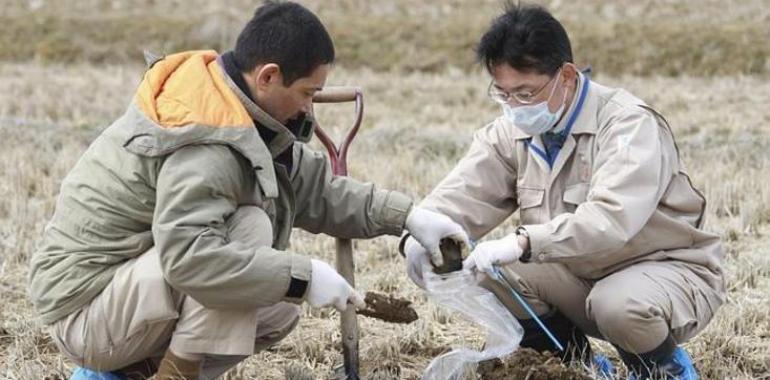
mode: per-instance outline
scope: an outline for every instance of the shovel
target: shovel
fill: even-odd
[[[357,87],[327,87],[313,96],[313,103],[338,103],[355,101],[355,117],[353,125],[342,142],[338,147],[316,122],[315,133],[328,152],[333,176],[347,176],[347,155],[348,149],[359,129],[363,115],[363,95],[361,89]],[[359,380],[359,345],[358,326],[356,316],[356,311],[354,307],[348,307],[341,315],[341,332],[345,375],[344,379],[351,380]],[[340,275],[348,281],[351,286],[355,287],[352,243],[350,239],[336,238],[336,268]]]

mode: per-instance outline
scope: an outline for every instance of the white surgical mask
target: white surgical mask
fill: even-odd
[[[554,127],[564,111],[566,96],[566,88],[564,88],[564,93],[560,108],[555,112],[551,112],[548,108],[548,104],[555,91],[555,85],[547,101],[532,105],[524,105],[513,107],[507,103],[502,105],[504,116],[515,126],[530,136],[540,135],[548,131]]]

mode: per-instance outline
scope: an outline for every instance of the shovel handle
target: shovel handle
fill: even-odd
[[[348,174],[347,169],[347,155],[349,147],[356,135],[361,125],[363,114],[363,94],[361,89],[357,87],[330,86],[315,94],[313,98],[314,103],[338,103],[355,101],[355,117],[353,125],[346,135],[343,141],[338,147],[331,138],[316,122],[315,127],[315,133],[329,154],[332,171],[335,176],[345,176]]]
[[[313,103],[337,103],[354,101],[358,95],[362,93],[361,89],[359,87],[347,86],[330,86],[324,88],[313,96]]]

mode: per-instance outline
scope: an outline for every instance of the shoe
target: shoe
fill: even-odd
[[[126,380],[125,378],[114,373],[110,372],[98,372],[85,368],[81,367],[77,367],[73,372],[69,380]]]
[[[699,380],[699,376],[688,353],[681,347],[677,347],[667,361],[659,363],[656,371],[664,375],[666,380]],[[636,375],[632,374],[629,378],[629,380],[641,380]]]
[[[654,350],[650,352],[642,354],[633,354],[624,351],[617,346],[616,347],[621,358],[626,365],[629,371],[629,380],[647,380],[653,378],[663,378],[667,380],[699,380],[699,376],[695,368],[691,358],[683,348],[676,345],[670,335],[663,344]]]
[[[695,368],[691,358],[687,352],[681,347],[677,347],[672,356],[672,360],[682,371],[675,377],[670,379],[687,380],[698,380],[699,376]]]

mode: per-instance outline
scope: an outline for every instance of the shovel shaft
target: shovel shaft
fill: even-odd
[[[361,89],[356,87],[328,87],[315,95],[313,101],[317,103],[326,103],[355,102],[355,115],[354,124],[338,147],[331,138],[316,124],[315,133],[328,152],[333,176],[347,176],[347,155],[348,149],[356,135],[361,124],[363,112],[363,97]],[[359,339],[357,319],[355,308],[351,305],[345,312],[341,313],[342,344],[346,380],[359,380],[359,349],[358,345]],[[336,268],[342,277],[346,279],[351,286],[355,287],[353,252],[351,240],[337,238]]]
[[[358,327],[355,309],[351,304],[341,315],[342,342],[344,363],[348,380],[358,380],[359,364]],[[337,247],[336,268],[340,275],[348,281],[353,287],[355,283],[353,255],[352,248],[352,241],[349,239],[337,239]]]

